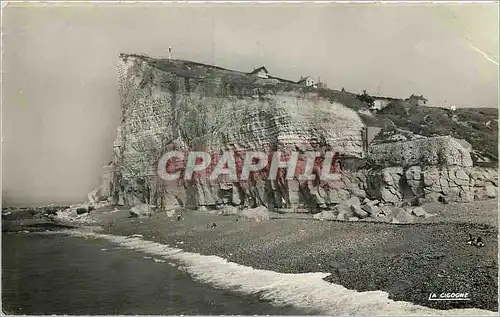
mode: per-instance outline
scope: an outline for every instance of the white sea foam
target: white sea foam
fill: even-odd
[[[158,243],[135,238],[100,234],[88,232],[79,232],[71,231],[72,236],[103,238],[122,247],[139,251],[168,260],[173,260],[195,279],[203,283],[207,283],[218,288],[226,289],[247,294],[257,294],[263,299],[269,300],[279,305],[292,305],[299,308],[312,309],[328,315],[452,315],[472,315],[476,316],[487,315],[497,315],[496,312],[477,309],[465,309],[439,310],[400,301],[395,301],[388,299],[388,293],[380,291],[359,292],[322,280],[329,274],[320,272],[299,274],[287,274],[264,270],[260,270],[230,262],[218,256],[207,256],[189,252]]]
[[[161,259],[153,258],[153,260],[157,263],[165,263],[166,261]]]

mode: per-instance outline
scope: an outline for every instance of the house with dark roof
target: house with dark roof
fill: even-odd
[[[412,94],[406,101],[415,106],[423,106],[427,105],[428,100],[421,95],[420,96]]]
[[[316,84],[314,80],[311,76],[304,76],[306,77],[301,77],[297,84],[299,84],[303,85],[307,87],[312,87],[317,88]]]
[[[267,69],[263,66],[262,66],[258,68],[253,70],[250,74],[256,76],[260,78],[264,78],[267,79],[268,77],[268,73]]]

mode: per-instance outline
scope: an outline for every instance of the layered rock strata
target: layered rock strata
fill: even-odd
[[[412,201],[416,199],[429,202],[445,201],[452,202],[470,202],[476,200],[481,200],[498,197],[498,176],[496,170],[482,167],[471,167],[451,166],[447,167],[429,166],[413,166],[406,169],[399,167],[391,167],[378,170],[360,171],[367,180],[365,189],[367,196],[379,199],[384,202],[396,204],[402,201]]]
[[[465,141],[456,139],[449,136],[443,136],[439,137],[425,138],[407,141],[377,144],[370,146],[368,157],[380,166],[401,166],[406,167],[418,165],[456,166],[471,167],[473,164],[470,152],[472,147]]]
[[[308,184],[280,179],[273,181],[258,179],[230,183],[201,179],[191,182],[181,181],[174,184],[162,181],[156,173],[159,158],[167,151],[175,150],[184,151],[191,150],[215,153],[227,150],[236,152],[251,151],[305,151],[331,149],[346,157],[360,158],[363,154],[362,132],[364,125],[356,112],[338,103],[328,101],[300,86],[276,78],[262,79],[246,74],[195,63],[173,60],[158,60],[141,56],[121,55],[118,65],[119,73],[119,89],[122,107],[122,121],[115,144],[115,168],[114,201],[121,204],[133,205],[142,202],[165,207],[179,205],[188,207],[205,206],[214,206],[228,203],[251,207],[264,205],[270,208],[317,205],[310,202],[316,195],[311,195]]]

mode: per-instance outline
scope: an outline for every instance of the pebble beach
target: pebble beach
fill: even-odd
[[[396,224],[313,220],[309,215],[279,214],[272,215],[270,220],[258,222],[243,218],[237,215],[219,215],[213,213],[177,210],[182,219],[163,213],[155,213],[149,218],[130,218],[125,210],[119,210],[107,207],[95,212],[104,233],[124,236],[141,234],[145,240],[152,241],[204,255],[216,255],[232,262],[255,268],[283,273],[329,272],[326,280],[356,291],[380,290],[389,293],[389,298],[438,309],[465,308],[478,308],[493,311],[498,311],[497,293],[498,251],[497,199],[472,203],[440,204],[425,204],[424,209],[438,215],[414,224]],[[429,301],[429,293],[465,292],[470,294],[470,301]],[[469,233],[481,236],[485,242],[484,248],[476,248],[466,243]]]

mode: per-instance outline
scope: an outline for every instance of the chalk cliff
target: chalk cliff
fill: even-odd
[[[266,151],[304,151],[328,147],[345,157],[358,158],[363,157],[362,121],[356,112],[339,103],[326,100],[302,86],[276,78],[263,79],[247,74],[192,62],[176,60],[160,60],[142,56],[121,54],[118,63],[119,83],[122,111],[122,120],[114,146],[116,179],[115,193],[121,203],[134,204],[141,200],[159,206],[181,203],[190,206],[203,205],[214,206],[229,201],[235,204],[277,206],[281,207],[307,203],[310,199],[307,188],[303,193],[299,188],[299,184],[288,184],[287,180],[274,182],[264,181],[228,184],[220,184],[203,180],[190,184],[185,183],[167,184],[158,178],[156,171],[158,159],[168,150],[201,150],[215,152],[220,150],[245,151],[253,150]]]

